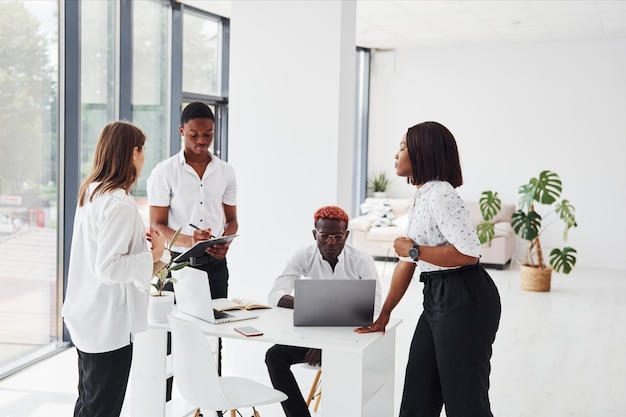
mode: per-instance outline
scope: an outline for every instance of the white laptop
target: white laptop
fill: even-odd
[[[189,267],[173,272],[175,279],[174,288],[176,304],[179,311],[214,324],[218,324],[250,319],[257,318],[259,315],[248,311],[238,311],[231,313],[221,312],[213,308],[209,284],[206,272]]]
[[[359,326],[372,324],[373,320],[376,286],[376,280],[352,279],[345,280],[323,279],[300,279],[295,281],[294,300],[294,326]]]

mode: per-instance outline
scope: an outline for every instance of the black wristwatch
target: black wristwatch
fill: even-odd
[[[412,248],[409,249],[408,253],[411,258],[415,261],[418,261],[419,252],[419,248],[417,244],[414,244]]]

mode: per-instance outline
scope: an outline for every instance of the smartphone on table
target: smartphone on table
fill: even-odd
[[[252,326],[245,326],[243,327],[235,327],[234,330],[247,337],[254,336],[260,336],[264,334],[259,330]]]

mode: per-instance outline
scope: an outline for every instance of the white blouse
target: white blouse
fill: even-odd
[[[416,190],[413,204],[409,210],[409,221],[405,235],[419,245],[430,246],[440,246],[450,244],[463,254],[474,257],[480,257],[480,242],[470,220],[469,212],[464,203],[450,183],[446,181],[429,181]],[[457,268],[442,267],[420,260],[416,263],[420,271],[429,271],[451,269]],[[411,258],[401,257],[401,261],[414,262]]]
[[[152,255],[147,246],[146,229],[133,198],[121,190],[94,197],[92,202],[86,200],[84,205],[76,209],[69,265],[67,291],[62,313],[74,345],[80,350],[87,353],[99,353],[112,351],[128,345],[135,334],[147,329],[147,308],[153,263]],[[93,190],[95,184],[91,185],[89,193]]]

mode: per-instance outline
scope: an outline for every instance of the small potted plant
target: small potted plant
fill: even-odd
[[[387,178],[385,173],[383,172],[372,178],[368,179],[368,187],[373,193],[375,198],[386,198],[386,191],[389,184],[391,180]]]
[[[170,241],[166,246],[165,250],[169,252],[170,256],[170,260],[166,263],[159,261],[155,263],[153,279],[151,285],[156,291],[151,293],[148,309],[148,316],[154,320],[165,320],[173,308],[174,300],[174,292],[164,290],[165,286],[170,282],[175,283],[176,279],[171,276],[171,271],[175,271],[183,268],[190,264],[185,262],[174,264],[174,258],[172,248],[177,240],[181,232],[182,227],[175,233]]]
[[[545,220],[552,216],[556,216],[564,223],[563,240],[567,242],[569,229],[577,226],[574,208],[567,199],[559,200],[562,190],[562,183],[557,173],[544,169],[537,178],[531,178],[527,184],[522,185],[519,189],[520,198],[518,210],[513,214],[512,225],[514,232],[530,243],[523,258],[519,261],[520,267],[520,274],[522,289],[533,291],[550,291],[552,269],[559,273],[569,274],[575,265],[577,252],[573,247],[555,248],[550,251],[548,263],[543,255],[540,237]],[[554,207],[542,216],[535,208],[542,206]],[[558,219],[545,224],[546,227]]]

